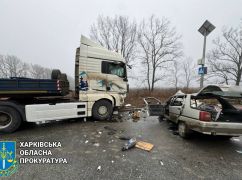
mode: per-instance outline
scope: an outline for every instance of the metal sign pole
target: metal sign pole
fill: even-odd
[[[202,67],[203,73],[201,75],[200,84],[200,88],[203,88],[204,80],[204,72],[205,60],[206,46],[206,39],[207,35],[205,34],[207,34],[205,30],[204,39],[203,50],[202,63]]]

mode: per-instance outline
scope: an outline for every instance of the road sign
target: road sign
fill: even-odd
[[[198,72],[199,75],[207,74],[207,67],[199,67]]]

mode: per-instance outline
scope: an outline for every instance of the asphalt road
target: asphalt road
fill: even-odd
[[[53,157],[60,157],[68,159],[68,164],[20,164],[18,172],[12,175],[9,179],[59,179],[57,180],[66,179],[108,179],[112,180],[119,179],[150,179],[213,179],[242,179],[242,154],[238,153],[237,150],[242,151],[242,137],[226,140],[221,138],[195,134],[190,140],[184,140],[170,130],[170,126],[166,121],[159,123],[156,117],[150,117],[136,122],[129,120],[121,122],[97,122],[89,121],[85,122],[81,121],[67,121],[27,127],[12,134],[1,135],[1,140],[13,140],[17,141],[18,158],[20,158],[19,151],[19,142],[28,141],[61,141],[62,148],[56,148],[52,150]],[[128,135],[147,142],[154,144],[154,148],[149,152],[140,149],[134,148],[127,151],[120,151],[125,141],[118,139],[119,135]],[[110,131],[110,127],[114,129]]]

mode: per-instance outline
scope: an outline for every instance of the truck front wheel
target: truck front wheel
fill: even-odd
[[[111,119],[113,111],[113,109],[112,105],[109,101],[105,100],[101,100],[97,101],[94,105],[92,110],[92,114],[93,118],[95,118],[97,120],[107,120]]]
[[[13,108],[6,106],[0,106],[0,132],[3,133],[10,133],[16,130],[20,127],[21,123],[21,118],[19,113]]]

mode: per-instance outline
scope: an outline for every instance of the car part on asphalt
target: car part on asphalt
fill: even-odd
[[[126,143],[125,144],[122,149],[122,151],[125,151],[134,147],[135,147],[136,143],[136,138],[132,138]]]
[[[153,144],[142,141],[138,141],[135,146],[135,147],[149,152],[153,149],[154,145]]]

